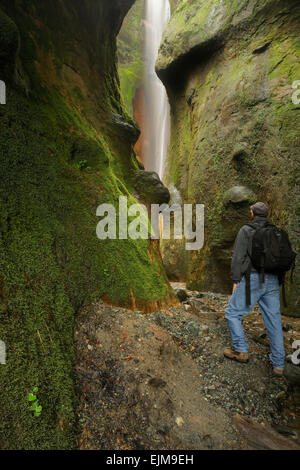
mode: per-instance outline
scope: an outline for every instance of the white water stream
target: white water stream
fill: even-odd
[[[162,36],[163,31],[167,24],[170,18],[170,5],[169,0],[145,0],[145,16],[144,20],[145,32],[145,44],[144,48],[145,68],[145,77],[144,81],[145,91],[144,128],[143,153],[143,158],[146,170],[157,172],[162,179],[164,164],[170,137],[170,109],[166,91],[164,86],[155,73],[155,65]]]

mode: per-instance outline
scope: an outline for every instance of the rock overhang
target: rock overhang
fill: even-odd
[[[264,9],[281,4],[281,0],[242,0],[238,1],[226,0],[183,0],[176,9],[163,35],[156,64],[156,71],[161,80],[167,85],[173,86],[196,64],[203,62],[216,51],[222,48],[233,33],[241,28],[243,24],[250,21]],[[185,73],[179,73],[184,69]]]

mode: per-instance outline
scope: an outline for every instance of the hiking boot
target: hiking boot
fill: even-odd
[[[275,368],[273,368],[273,375],[280,377],[283,377],[284,375],[284,370]]]
[[[242,363],[247,363],[249,359],[249,357],[248,352],[237,352],[230,349],[225,349],[224,351],[224,355],[225,357],[230,359],[235,360]]]

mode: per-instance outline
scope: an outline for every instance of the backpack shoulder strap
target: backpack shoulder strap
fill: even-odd
[[[266,228],[267,227],[275,227],[267,221],[267,222],[262,225],[263,224],[258,224],[258,223],[254,221],[255,222],[251,222],[244,225],[248,227],[249,227],[256,231],[262,229]]]
[[[247,223],[249,224],[245,224],[245,226],[249,227],[255,230],[260,227],[256,226],[258,225],[253,223]]]
[[[251,305],[251,288],[250,281],[251,267],[251,263],[249,263],[248,267],[245,274],[246,284],[246,305],[249,306]]]

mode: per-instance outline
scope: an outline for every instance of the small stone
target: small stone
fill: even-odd
[[[158,430],[158,432],[160,432],[166,435],[169,433],[169,429],[167,425],[162,425]]]
[[[93,351],[94,348],[92,348],[94,347],[88,344],[88,346],[87,346],[89,351]]]
[[[282,400],[284,399],[286,394],[285,395],[285,391],[282,391],[278,393],[275,398],[278,400]]]
[[[187,333],[189,333],[191,336],[196,337],[202,334],[202,331],[200,331],[200,325],[195,322],[191,321],[193,322],[189,322],[185,329],[186,329]]]
[[[209,327],[206,325],[199,325],[199,328],[202,333],[208,333],[209,331]]]
[[[199,301],[195,299],[191,299],[190,302],[191,306],[196,310],[199,311],[203,308],[203,304]]]
[[[178,427],[182,427],[184,423],[184,421],[182,417],[177,417],[175,421],[178,426]]]

